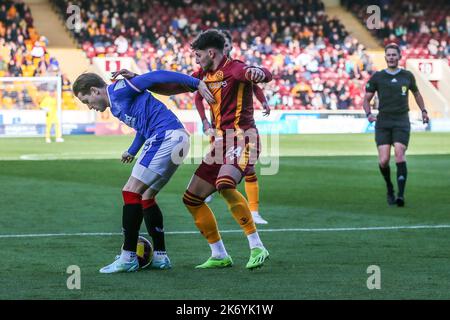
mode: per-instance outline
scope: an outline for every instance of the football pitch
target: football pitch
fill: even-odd
[[[248,243],[220,197],[215,195],[210,205],[215,213],[227,249],[234,261],[234,267],[220,270],[197,270],[193,267],[209,258],[210,248],[195,227],[191,216],[182,204],[182,195],[197,164],[183,164],[157,198],[164,215],[167,247],[173,266],[171,270],[145,270],[134,273],[106,275],[98,273],[100,268],[112,262],[121,245],[122,187],[131,172],[132,165],[122,164],[119,159],[133,137],[68,136],[63,144],[44,144],[44,138],[0,139],[0,245],[1,249],[0,286],[0,299],[221,299],[257,300],[272,299],[450,299],[450,134],[413,133],[407,156],[409,174],[406,190],[406,208],[389,207],[386,203],[384,183],[378,170],[375,145],[371,134],[339,135],[300,135],[280,136],[280,157],[278,173],[274,175],[258,175],[260,187],[260,213],[270,224],[258,227],[262,239],[270,253],[270,259],[260,270],[248,271],[245,267],[249,254]],[[67,285],[67,267],[77,265],[81,271],[81,290],[68,290]],[[381,289],[368,290],[368,266],[379,266]],[[395,164],[391,158],[392,177],[395,183]],[[245,194],[242,182],[239,189]]]

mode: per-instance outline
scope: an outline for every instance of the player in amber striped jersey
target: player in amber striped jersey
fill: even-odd
[[[245,191],[254,222],[257,224],[267,224],[268,222],[264,219],[263,219],[259,213],[259,185],[255,170],[253,168],[247,172],[245,178]],[[203,125],[203,130],[206,134],[210,133],[211,126],[206,117],[203,101],[203,97],[197,93],[195,97],[195,102],[196,108],[201,118]],[[267,100],[261,87],[256,84],[253,84],[253,94],[262,105],[264,108],[263,114],[266,116],[270,114],[270,109]],[[231,59],[232,43],[232,36],[230,32],[226,30],[221,30],[221,31],[225,38],[224,55]],[[212,195],[205,199],[205,202],[210,202]],[[214,120],[213,115],[210,119]]]
[[[269,255],[258,235],[247,201],[236,187],[248,171],[252,169],[259,155],[259,137],[253,116],[253,83],[268,82],[272,80],[272,75],[267,69],[248,66],[240,61],[230,59],[223,54],[225,40],[222,34],[217,30],[208,30],[203,32],[193,41],[192,46],[196,56],[196,62],[203,68],[192,76],[203,80],[213,95],[215,102],[210,104],[212,112],[215,134],[212,149],[205,157],[193,176],[183,197],[183,201],[193,217],[196,225],[208,242],[212,252],[211,257],[196,268],[214,268],[229,267],[233,263],[225,248],[220,236],[215,218],[210,208],[205,204],[204,199],[217,190],[224,199],[235,220],[239,223],[247,237],[251,251],[251,255],[246,267],[252,269],[259,267],[265,262]]]

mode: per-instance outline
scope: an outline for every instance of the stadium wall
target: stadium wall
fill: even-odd
[[[46,112],[42,110],[0,110],[0,137],[24,137],[43,136],[45,131],[46,116]],[[62,131],[63,135],[82,134],[94,134],[96,122],[95,119],[95,114],[89,111],[82,111],[66,110],[62,112]]]
[[[297,111],[273,110],[268,117],[264,117],[261,112],[255,112],[255,119],[258,130],[261,134],[308,134],[341,133],[369,133],[374,132],[374,124],[370,124],[367,120],[364,114],[359,111],[350,110],[346,111]],[[177,116],[183,123],[187,130],[192,134],[202,134],[202,124],[196,110],[174,110]],[[114,119],[109,119],[112,121],[106,121],[102,123],[97,123],[95,132],[100,135],[111,134],[131,134],[133,131]],[[421,131],[430,130],[431,126],[426,126],[418,119],[411,118],[411,126],[413,131]],[[442,131],[442,125],[434,127],[437,130]]]
[[[408,59],[406,62],[406,68],[414,74],[418,86],[423,97],[431,118],[433,119],[444,118],[448,119],[450,116],[450,101],[445,97],[443,93],[434,86],[430,81],[436,81],[438,86],[444,85],[444,87],[449,84],[446,81],[446,77],[449,77],[444,66],[448,68],[446,61],[437,59]],[[417,105],[410,95],[410,105],[415,106]],[[415,113],[419,112],[417,106],[414,111]]]
[[[255,120],[260,134],[312,134],[335,133],[369,133],[374,131],[374,124],[369,124],[364,114],[358,111],[299,111],[273,110],[268,117],[264,117],[261,112],[255,112]],[[99,114],[89,111],[71,111],[67,110],[62,112],[62,129],[64,135],[79,134],[116,135],[133,134],[134,130],[121,123],[107,112]],[[41,110],[0,110],[0,137],[35,136],[43,136],[45,128],[45,112]],[[191,134],[202,134],[202,125],[197,112],[193,110],[173,110]],[[412,131],[450,131],[450,119],[440,119],[432,120],[429,126],[423,125],[420,119],[411,118]]]

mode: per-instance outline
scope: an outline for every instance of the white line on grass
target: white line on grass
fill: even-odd
[[[25,154],[13,156],[6,156],[0,157],[0,161],[14,161],[18,160],[31,161],[69,160],[117,160],[117,153],[47,153],[45,154]],[[292,153],[289,152],[281,154],[270,154],[271,157],[282,157],[286,158],[297,157],[346,157],[353,156],[357,157],[366,156],[376,156],[376,152],[369,151],[365,152],[328,152]],[[437,151],[432,153],[426,152],[425,153],[412,151],[407,154],[412,155],[425,155],[429,156],[438,155],[450,155],[449,151]],[[187,163],[192,163],[197,164],[201,162],[195,162],[202,157],[198,158],[188,158]]]
[[[257,232],[332,232],[355,231],[375,231],[398,230],[430,229],[446,229],[450,228],[450,225],[445,224],[443,225],[423,225],[401,226],[368,227],[352,227],[330,228],[292,228],[270,229],[265,229],[259,228]],[[54,233],[32,234],[16,234],[6,235],[8,234],[0,235],[0,238],[21,238],[44,237],[59,237],[82,236],[118,236],[123,234],[121,233],[115,233],[98,232],[94,233]],[[165,234],[198,234],[200,231],[169,231]],[[220,233],[241,233],[243,230],[221,230]]]

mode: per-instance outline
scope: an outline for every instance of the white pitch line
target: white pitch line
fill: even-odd
[[[258,232],[332,232],[355,231],[375,231],[398,230],[432,229],[446,229],[450,228],[450,225],[445,224],[443,225],[423,225],[401,226],[368,227],[352,227],[330,228],[292,228],[270,229],[258,229]],[[22,234],[0,235],[0,239],[5,238],[21,238],[44,237],[59,237],[82,236],[118,236],[123,234],[121,233],[113,233],[97,232],[95,233],[57,233],[35,234]],[[181,234],[198,234],[200,231],[169,231],[165,234],[172,234],[176,235]],[[221,233],[241,233],[243,230],[222,230]],[[144,235],[147,233],[141,233]]]

